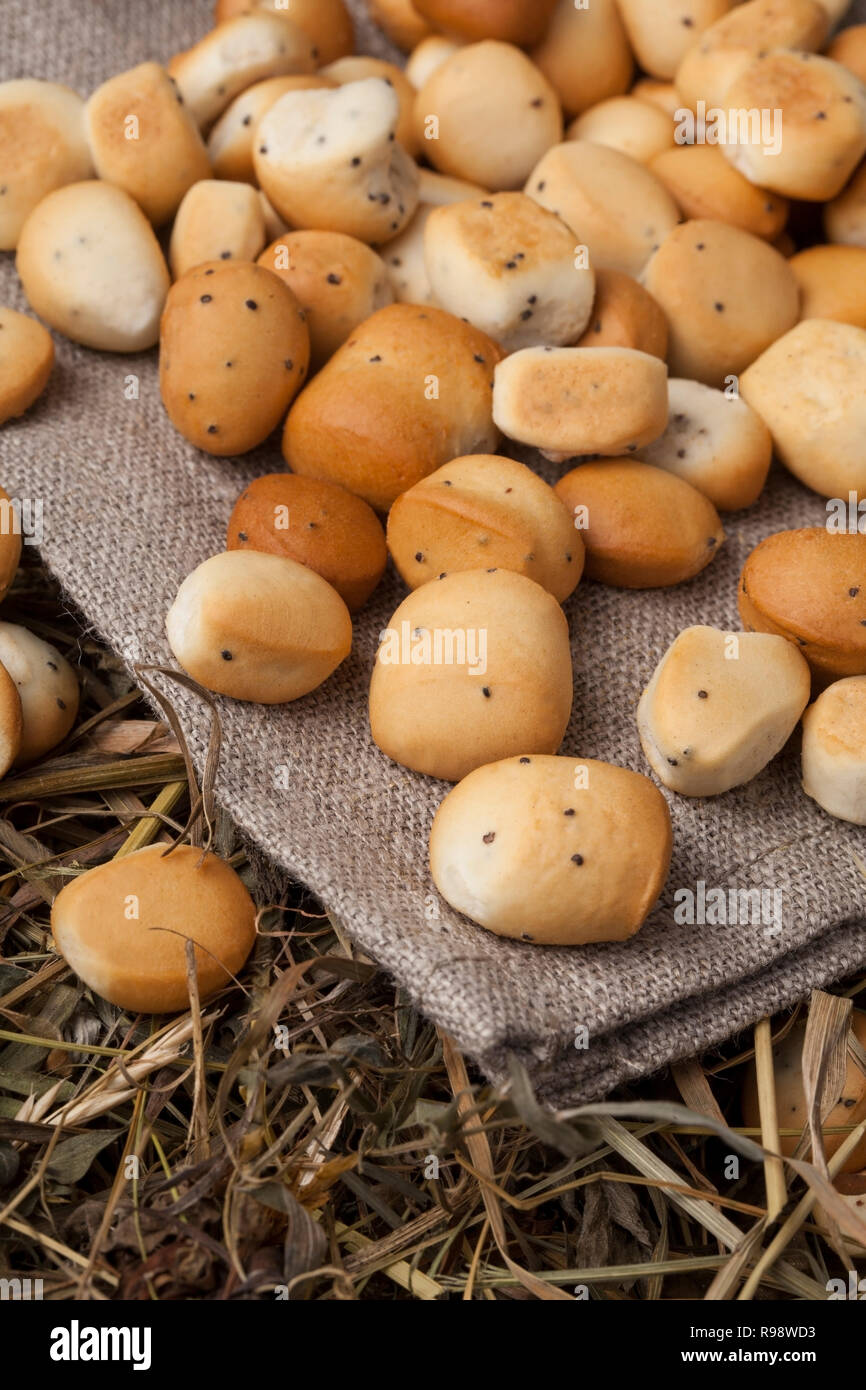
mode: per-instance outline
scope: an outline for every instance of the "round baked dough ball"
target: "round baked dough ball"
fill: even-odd
[[[573,517],[586,549],[586,577],[612,586],[639,589],[671,586],[689,580],[712,562],[726,536],[714,504],[689,484],[661,469],[627,458],[586,463],[566,474],[555,486],[555,492]]]
[[[823,215],[828,242],[866,247],[866,161],[863,162],[844,189],[837,197],[826,204]]]
[[[401,68],[385,60],[368,56],[358,55],[343,58],[321,69],[321,74],[338,86],[373,78],[384,80],[394,88],[399,103],[399,116],[396,128],[396,139],[412,157],[419,156],[421,145],[415,127],[414,114],[415,88]]]
[[[678,145],[655,156],[649,163],[650,170],[662,183],[675,200],[685,218],[715,220],[728,223],[765,240],[774,241],[781,234],[788,219],[789,205],[788,200],[754,185],[727,160],[718,146],[706,144]]]
[[[52,904],[51,925],[56,947],[73,971],[97,994],[129,1012],[166,1013],[190,1008],[186,940],[193,940],[199,997],[204,1001],[230,984],[241,969],[255,942],[255,906],[241,879],[231,867],[215,855],[190,845],[179,845],[168,853],[164,844],[156,844],[85,871],[66,883]]]
[[[687,51],[676,71],[675,83],[682,105],[695,110],[699,101],[704,101],[706,108],[728,108],[727,90],[757,54],[777,47],[816,52],[824,43],[829,27],[827,12],[817,0],[748,0],[747,4],[738,4],[704,31],[699,41]]]
[[[214,125],[208,135],[207,150],[216,178],[256,184],[256,179],[253,155],[259,120],[281,96],[290,91],[331,89],[336,85],[320,74],[300,74],[265,79],[246,89],[234,100]]]
[[[241,14],[263,9],[272,11],[305,32],[313,44],[312,57],[317,64],[326,64],[352,52],[355,38],[351,15],[343,0],[217,0],[214,22],[220,24]]]
[[[526,576],[494,567],[447,574],[413,591],[398,608],[381,635],[370,690],[370,721],[373,740],[390,759],[415,771],[455,782],[480,765],[522,751],[553,754],[561,744],[571,712],[573,683],[567,621],[557,600]]]
[[[75,92],[65,86],[34,79],[18,79],[0,83],[0,149],[2,153],[2,194],[0,198],[0,251],[15,249],[21,229],[30,213],[47,194],[60,187],[91,178],[93,167],[84,126],[84,102]]]
[[[147,61],[106,81],[90,97],[85,108],[85,125],[97,176],[122,188],[136,201],[153,224],[160,227],[174,215],[184,195],[197,181],[210,178],[210,162],[198,128],[173,81],[159,64]]]
[[[648,463],[677,475],[702,492],[720,510],[735,511],[751,506],[764,488],[772,457],[772,438],[761,417],[738,394],[731,395],[698,382],[672,377],[668,382],[669,416],[666,431],[655,441],[641,450],[641,458]]]
[[[804,791],[831,815],[858,825],[866,825],[866,676],[856,676],[838,681],[830,685],[806,711],[803,717],[802,767]]]
[[[804,1130],[808,1137],[808,1115],[802,1072],[802,1056],[806,1027],[805,1023],[797,1023],[773,1049],[777,1109],[780,1128],[798,1131],[780,1138],[780,1152],[793,1156],[798,1146],[800,1135]],[[845,1079],[839,1102],[822,1120],[825,1157],[831,1158],[847,1136],[843,1132],[833,1134],[826,1131],[857,1126],[866,1116],[866,1084],[863,1073],[849,1050],[846,1061]],[[746,1075],[743,1094],[743,1119],[748,1127],[760,1128],[760,1110],[755,1066],[751,1064]],[[866,1165],[866,1136],[855,1147],[843,1164],[841,1173],[856,1173]],[[855,1008],[851,1014],[851,1030],[861,1047],[866,1047],[866,1013]]]
[[[334,588],[311,569],[286,556],[244,549],[223,552],[204,561],[183,581],[165,620],[170,648],[184,670],[207,689],[241,700],[270,705],[299,699],[322,684],[348,655],[351,649],[352,625],[348,609]]]
[[[0,662],[14,682],[21,702],[22,724],[20,741],[15,761],[16,765],[29,763],[43,756],[63,740],[74,724],[79,704],[79,685],[73,668],[55,647],[21,626],[0,621]]]
[[[455,53],[461,45],[459,41],[440,35],[430,34],[414,47],[406,64],[405,74],[414,89],[418,92],[437,68]]]
[[[736,376],[796,323],[799,312],[799,292],[796,279],[785,259],[764,241],[728,224],[697,218],[672,230],[647,265],[642,282],[665,311],[669,327],[668,363],[672,374],[722,387],[729,376]]]
[[[362,608],[382,577],[388,559],[382,526],[372,509],[358,497],[331,483],[285,473],[265,475],[252,481],[237,500],[230,517],[226,550],[253,550],[289,557],[319,574],[336,590],[351,612]]]
[[[866,85],[866,23],[843,28],[834,38],[826,50],[826,57],[845,66]]]
[[[783,636],[796,645],[810,665],[816,685],[822,687],[842,677],[866,674],[866,533],[835,533],[822,526],[775,533],[765,538],[748,556],[741,574],[738,592],[739,611],[744,625],[749,631],[770,632]]]
[[[249,263],[229,261],[199,265],[176,282],[169,295],[161,325],[160,354],[160,386],[162,399],[172,424],[191,443],[213,455],[243,454],[260,443],[277,427],[305,378],[309,361],[309,337],[303,312],[288,286],[269,270]]]
[[[730,109],[779,113],[778,148],[754,142],[754,132],[741,121],[734,137],[730,131],[722,153],[747,179],[791,198],[825,201],[838,195],[866,151],[866,88],[846,67],[814,54],[778,50],[757,55],[729,88],[725,100]]]
[[[367,0],[367,7],[371,18],[399,48],[408,53],[430,36],[432,32],[429,24],[418,12],[411,0]]]
[[[575,531],[570,515],[551,488],[529,468],[514,460],[494,455],[474,455],[453,460],[398,497],[389,511],[387,535],[388,549],[401,576],[412,590],[443,573],[478,568],[479,564],[515,571],[535,581],[562,602],[576,589],[583,568],[584,548],[580,533]]]
[[[801,295],[800,318],[834,320],[866,329],[866,247],[839,245],[815,245],[789,257],[789,264],[797,279]]]
[[[674,123],[669,115],[656,106],[647,110],[648,104],[632,96],[623,95],[609,98],[590,108],[572,122],[566,133],[568,140],[585,140],[619,150],[640,163],[648,164],[654,156],[674,146]]]
[[[708,626],[693,626],[680,633],[660,661],[638,705],[637,722],[644,753],[654,772],[664,784],[681,795],[700,797],[717,795],[751,780],[777,755],[793,732],[808,701],[811,681],[809,667],[795,645],[771,633],[728,633]]]
[[[19,237],[16,267],[29,302],[34,311],[65,336],[88,347],[117,352],[138,352],[154,345],[159,335],[159,320],[170,284],[168,271],[153,229],[136,202],[120,188],[100,181],[69,184],[49,194],[30,214]]]
[[[668,874],[672,850],[672,830],[667,804],[650,780],[640,774],[592,759],[522,755],[477,768],[446,796],[436,814],[430,834],[430,869],[435,886],[450,905],[495,934],[534,944],[566,946],[627,939],[640,928],[660,893]]]
[[[627,35],[640,66],[644,71],[659,79],[672,79],[685,55],[695,44],[701,34],[730,10],[736,0],[618,0]]]
[[[586,329],[574,345],[581,347],[615,346],[631,348],[665,359],[667,352],[668,332],[666,319],[660,307],[652,297],[636,280],[620,271],[602,268],[596,272],[596,291],[591,314]]]
[[[208,127],[244,89],[263,79],[284,74],[312,72],[315,66],[314,46],[305,31],[286,18],[259,9],[239,15],[214,29],[191,48],[174,56],[168,64],[169,74],[175,79],[187,107],[200,127]]]
[[[260,118],[253,158],[258,181],[271,203],[290,225],[342,232],[368,242],[385,242],[400,232],[414,213],[418,199],[418,170],[413,161],[395,138],[400,106],[393,85],[380,78],[369,78],[333,89],[286,93]]]
[[[620,151],[580,139],[551,147],[532,171],[524,192],[560,217],[571,228],[581,245],[586,245],[592,267],[617,269],[633,276],[639,276],[652,253],[679,221],[679,212],[669,193],[647,168]]]
[[[510,438],[540,449],[555,462],[591,454],[618,455],[634,451],[661,435],[667,423],[667,377],[665,363],[650,354],[619,347],[581,348],[535,348],[513,353],[497,366],[494,378],[493,413],[495,423]]]
[[[426,225],[434,207],[445,206],[468,199],[487,197],[487,191],[479,186],[471,184],[422,168],[419,172],[419,206],[408,226],[384,248],[383,254],[394,296],[399,302],[417,304],[438,304],[427,274],[424,244]]]
[[[290,288],[303,308],[310,336],[312,371],[324,365],[360,323],[393,301],[394,297],[386,266],[381,257],[363,242],[336,232],[305,230],[289,233],[279,238],[260,255],[257,263],[276,273]]]
[[[4,490],[0,487],[0,601],[4,597],[10,588],[15,577],[20,561],[22,546],[20,522],[12,500]],[[2,314],[12,312],[4,310]]]
[[[866,457],[862,445],[866,434],[866,330],[850,324],[821,319],[805,319],[771,345],[740,377],[740,394],[764,420],[772,435],[776,455],[801,482],[825,497],[847,499],[850,490],[866,498]]]
[[[51,337],[41,324],[26,315],[0,305],[0,426],[8,419],[20,416],[32,405],[46,387],[54,362],[54,346]],[[0,546],[5,542],[5,532],[0,531]],[[7,497],[0,488],[0,499]],[[4,591],[0,584],[0,598]]]
[[[555,88],[566,114],[576,115],[603,100],[627,92],[633,76],[634,62],[616,0],[594,0],[583,8],[577,8],[572,0],[559,0],[546,34],[529,55]]]
[[[558,0],[472,0],[471,5],[462,0],[413,0],[415,10],[436,28],[469,40],[496,39],[523,46],[538,42],[542,37]]]
[[[465,318],[499,343],[506,352],[541,344],[565,345],[580,335],[589,320],[596,281],[592,269],[575,264],[575,237],[565,224],[522,193],[505,193],[436,208],[425,222],[425,261],[428,278],[437,302],[448,311]]]
[[[259,255],[265,244],[265,220],[257,190],[247,183],[207,179],[194,184],[182,201],[173,226],[169,251],[169,261],[173,277],[177,279],[193,268],[206,262],[231,260],[252,261]]]
[[[303,392],[288,415],[283,437],[283,455],[293,472],[337,483],[362,497],[377,510],[387,511],[398,495],[449,460],[470,453],[493,452],[500,438],[492,419],[493,368],[502,354],[498,346],[480,331],[437,308],[395,304],[382,309],[360,325]]]
[[[488,41],[464,46],[433,71],[415,98],[415,120],[423,154],[439,171],[498,191],[520,189],[544,152],[562,138],[562,114],[557,94],[538,68],[518,49],[506,43]]]
[[[0,778],[4,777],[14,762],[19,753],[23,726],[23,720],[21,700],[15,683],[5,668],[0,664]]]

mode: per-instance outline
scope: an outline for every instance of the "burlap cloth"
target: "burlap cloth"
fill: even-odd
[[[556,1103],[598,1097],[617,1084],[720,1042],[733,1032],[866,963],[866,856],[863,833],[823,814],[800,790],[797,740],[749,786],[707,801],[669,797],[675,830],[675,854],[664,898],[635,940],[572,950],[535,948],[498,939],[451,912],[435,893],[427,868],[426,844],[431,818],[447,787],[389,763],[370,740],[366,709],[376,639],[404,592],[390,573],[357,623],[353,655],[322,689],[287,707],[265,708],[220,701],[225,748],[216,791],[246,834],[334,909],[354,937],[494,1079],[502,1075],[511,1050],[527,1064],[541,1095]],[[83,350],[57,337],[58,363],[47,392],[27,417],[0,430],[0,480],[12,496],[44,498],[44,559],[97,632],[130,661],[171,662],[162,622],[179,583],[196,564],[223,547],[227,514],[244,483],[258,474],[283,468],[277,439],[238,462],[208,458],[175,434],[159,403],[156,352],[129,357]],[[713,566],[690,585],[638,595],[584,583],[566,606],[573,636],[576,701],[563,752],[606,760],[646,772],[634,719],[636,700],[664,649],[682,628],[697,621],[737,629],[736,573],[753,544],[775,530],[824,521],[823,503],[778,472],[758,508],[727,520],[729,540]],[[208,29],[211,0],[0,0],[0,79],[34,76],[66,82],[84,95],[108,76],[145,59],[165,60]],[[720,886],[752,886],[781,890],[784,909],[780,933],[758,925],[674,925],[673,893],[701,881]],[[203,760],[207,722],[201,703],[179,689],[174,693],[197,758]],[[0,302],[25,307],[10,255],[0,258]],[[388,52],[363,19],[359,38],[366,51]],[[139,377],[139,399],[125,398],[127,375]],[[589,1047],[576,1049],[575,1033],[588,1028]],[[283,764],[289,768],[289,790],[277,788]]]

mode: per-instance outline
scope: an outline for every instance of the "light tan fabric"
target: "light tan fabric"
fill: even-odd
[[[824,815],[800,790],[797,740],[749,786],[709,801],[670,798],[675,834],[674,860],[663,901],[639,935],[628,943],[570,950],[536,948],[495,938],[455,915],[436,896],[427,869],[427,834],[444,786],[390,764],[370,742],[365,701],[378,634],[406,591],[391,573],[357,622],[354,654],[322,689],[289,707],[262,708],[220,701],[225,744],[217,794],[252,840],[322,897],[359,941],[494,1079],[502,1075],[510,1049],[526,1062],[542,1095],[553,1101],[585,1099],[719,1041],[741,1027],[862,965],[866,957],[866,888],[864,834]],[[0,430],[0,480],[11,495],[45,499],[44,558],[89,623],[130,661],[170,662],[162,622],[179,584],[191,567],[222,547],[231,505],[249,478],[283,467],[277,439],[237,463],[201,455],[173,431],[159,401],[156,352],[129,357],[98,354],[57,339],[58,364],[45,396],[25,418]],[[730,540],[712,566],[689,585],[640,595],[584,583],[566,605],[573,639],[576,703],[563,751],[647,771],[634,722],[637,700],[663,650],[682,628],[698,622],[737,628],[736,575],[751,546],[774,530],[823,521],[823,502],[777,471],[760,506],[726,522]],[[0,13],[0,77],[37,76],[67,83],[85,95],[110,74],[146,59],[165,60],[208,28],[210,0],[42,0],[4,0]],[[783,930],[769,935],[763,926],[673,925],[673,893],[705,883],[782,891]],[[194,696],[173,688],[198,760],[203,763],[208,721]],[[10,255],[0,258],[0,301],[24,308]],[[589,1049],[574,1048],[575,1031],[589,1029]],[[290,790],[277,789],[281,764],[289,767]],[[125,399],[131,375],[139,379],[139,399]],[[372,48],[370,26],[362,27],[362,45]]]

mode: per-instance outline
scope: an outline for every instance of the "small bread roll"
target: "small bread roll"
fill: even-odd
[[[245,453],[265,440],[278,425],[306,377],[309,361],[309,337],[303,311],[287,285],[266,268],[245,262],[209,262],[195,268],[175,283],[168,297],[160,328],[160,386],[163,403],[173,425],[191,443],[211,454],[222,456]]]
[[[596,272],[596,291],[591,314],[586,329],[575,345],[581,347],[627,347],[665,359],[667,353],[668,333],[667,322],[661,308],[653,298],[636,280],[620,271],[604,268]]]
[[[153,224],[159,227],[173,217],[185,193],[199,180],[210,178],[211,164],[196,123],[188,111],[174,82],[157,62],[145,62],[104,82],[90,97],[85,108],[85,126],[97,176],[126,190]]]
[[[473,771],[445,797],[436,814],[430,834],[430,868],[435,887],[453,908],[499,936],[536,944],[566,946],[627,939],[639,929],[659,895],[668,874],[672,850],[672,828],[666,801],[648,778],[623,768],[590,759],[525,755],[496,762]]]
[[[584,464],[563,476],[555,486],[555,492],[573,516],[586,548],[586,577],[616,587],[635,589],[666,587],[691,579],[713,561],[726,536],[715,506],[694,487],[664,470],[630,459],[614,459]]]
[[[572,122],[565,133],[568,140],[585,140],[619,150],[640,163],[647,164],[658,154],[674,146],[674,122],[668,114],[655,107],[647,108],[648,104],[632,96],[624,95],[610,98],[590,108]]]
[[[0,662],[14,682],[21,702],[22,724],[20,741],[15,761],[16,765],[29,763],[43,756],[65,738],[75,722],[79,703],[79,685],[73,668],[57,649],[25,628],[8,622],[0,622]]]
[[[631,86],[630,95],[634,98],[665,111],[672,119],[677,120],[683,108],[683,104],[675,87],[672,82],[664,82],[651,78],[643,77]]]
[[[772,439],[765,423],[744,399],[687,379],[671,378],[668,383],[669,415],[667,429],[657,440],[642,449],[641,456],[647,463],[666,470],[685,480],[702,493],[720,510],[735,511],[751,506],[763,491],[772,458]]]
[[[844,190],[824,207],[824,225],[828,242],[866,247],[866,160],[860,166]]]
[[[809,664],[818,687],[840,678],[866,674],[866,535],[831,532],[824,526],[775,533],[767,537],[749,554],[741,574],[738,595],[740,615],[747,630],[776,633],[796,644]]]
[[[541,41],[558,0],[474,0],[468,5],[465,0],[413,0],[415,10],[435,28],[471,41],[490,39],[523,46],[527,46]]]
[[[367,0],[367,8],[371,18],[399,48],[408,53],[412,51],[432,33],[430,25],[418,12],[412,0]]]
[[[54,346],[51,337],[42,325],[32,318],[0,305],[0,426],[7,420],[21,415],[32,405],[46,387],[54,362]],[[7,495],[0,490],[3,499]]]
[[[378,78],[387,82],[393,87],[398,98],[399,116],[396,127],[396,140],[414,158],[420,154],[421,142],[415,127],[414,114],[415,88],[401,68],[382,59],[361,55],[342,58],[321,69],[321,75],[339,87],[372,78]]]
[[[487,191],[479,186],[471,184],[422,168],[419,172],[419,205],[415,214],[404,231],[388,243],[383,254],[395,299],[405,303],[438,305],[427,274],[424,243],[426,225],[434,207],[443,206],[473,198],[488,197]]]
[[[361,499],[334,484],[286,473],[263,476],[251,482],[236,502],[229,521],[226,550],[251,550],[286,556],[316,572],[334,588],[352,613],[362,607],[378,584],[385,570],[387,555],[384,532],[373,510]]]
[[[462,316],[496,340],[508,352],[544,343],[563,345],[574,341],[585,329],[593,304],[596,277],[589,266],[576,265],[574,234],[558,218],[521,193],[504,193],[435,209],[425,224],[425,260],[428,276],[436,301],[449,312]]]
[[[286,92],[334,88],[335,84],[320,74],[312,75],[303,74],[266,79],[246,89],[232,102],[212,128],[208,136],[207,149],[215,177],[254,184],[256,180],[253,155],[258,123],[267,110]]]
[[[290,288],[304,310],[310,337],[312,371],[318,371],[364,320],[393,301],[394,297],[386,266],[381,258],[365,243],[336,232],[306,230],[289,233],[279,238],[260,255],[257,263],[276,273]]]
[[[4,777],[19,755],[23,727],[22,705],[16,684],[4,666],[0,665],[0,778]]]
[[[697,218],[673,229],[646,266],[643,283],[665,311],[670,329],[668,360],[672,375],[698,380],[717,387],[725,385],[727,376],[736,376],[796,323],[799,311],[799,292],[796,279],[785,259],[766,242],[735,227],[719,222]]]
[[[641,69],[658,79],[671,80],[686,54],[697,42],[701,34],[729,11],[736,0],[617,0],[628,38]]]
[[[168,853],[164,845],[156,843],[88,870],[67,882],[52,904],[51,925],[56,947],[73,971],[99,996],[130,1012],[167,1013],[190,1008],[186,942],[193,941],[199,998],[205,1000],[232,983],[254,945],[256,908],[239,875],[217,856],[190,845],[179,845]]]
[[[502,569],[478,569],[446,575],[413,591],[398,608],[381,636],[370,691],[370,721],[373,740],[388,757],[412,770],[455,782],[479,765],[518,753],[555,753],[568,725],[572,702],[572,669],[566,617],[555,598],[525,576]]]
[[[858,24],[841,30],[834,38],[826,50],[826,57],[848,68],[862,83],[866,84],[866,24]]]
[[[725,222],[771,242],[781,234],[789,214],[788,200],[754,185],[727,160],[718,146],[705,144],[675,146],[650,160],[649,168],[673,197],[685,218],[715,220]]]
[[[253,155],[257,177],[270,202],[292,225],[342,232],[368,242],[385,242],[403,229],[417,207],[418,168],[394,137],[400,113],[398,99],[392,84],[380,78],[370,78],[334,89],[286,93],[261,117]]]
[[[170,648],[185,671],[207,689],[241,700],[269,705],[296,700],[322,685],[348,655],[351,649],[352,627],[348,609],[335,589],[311,569],[286,556],[245,549],[222,552],[201,563],[183,582],[165,620]]]
[[[313,45],[312,56],[316,63],[325,64],[336,60],[352,52],[354,47],[354,30],[351,16],[343,0],[217,0],[214,22],[219,25],[243,13],[255,12],[262,9],[269,10],[288,20],[307,34]]]
[[[582,8],[575,7],[574,0],[559,0],[546,35],[529,55],[555,88],[566,114],[574,116],[607,98],[627,92],[633,76],[634,62],[616,0],[594,0]]]
[[[98,180],[66,185],[47,196],[29,216],[19,238],[16,266],[29,302],[34,311],[65,336],[88,347],[117,352],[137,352],[153,346],[159,335],[159,319],[171,281],[153,228],[135,201],[121,189]]]
[[[68,87],[34,79],[19,79],[0,83],[0,148],[3,152],[0,203],[0,251],[16,249],[21,229],[27,218],[40,201],[56,188],[91,178],[93,167],[84,126],[84,101]]]
[[[789,264],[798,282],[801,294],[800,319],[834,320],[866,329],[866,247],[835,245],[818,245],[806,249],[790,257]]]
[[[562,138],[562,114],[556,92],[538,68],[519,49],[503,42],[487,41],[461,47],[432,73],[415,98],[415,119],[424,155],[439,171],[498,191],[520,189],[545,150]]]
[[[727,93],[732,84],[757,54],[775,48],[787,48],[815,52],[824,43],[829,26],[827,12],[818,0],[750,0],[745,4],[736,5],[702,34],[698,43],[688,50],[676,71],[675,84],[683,106],[695,109],[701,100],[707,108],[728,108]]]
[[[863,328],[823,319],[805,319],[768,348],[740,378],[741,395],[762,418],[772,433],[775,452],[800,481],[825,497],[847,499],[850,490],[866,498],[866,457],[862,445],[866,434],[866,332]]]
[[[832,683],[806,711],[803,717],[802,767],[804,791],[831,815],[858,825],[866,825],[866,676],[855,676]]]
[[[660,661],[638,704],[637,723],[643,750],[654,772],[666,786],[684,796],[701,797],[717,795],[752,780],[780,751],[792,733],[808,701],[810,689],[810,669],[795,645],[783,638],[765,633],[727,633],[708,626],[693,626],[680,633]]]
[[[576,589],[583,568],[584,548],[580,533],[575,531],[570,515],[551,488],[529,468],[514,460],[494,455],[473,455],[451,461],[398,497],[388,515],[387,545],[399,573],[412,590],[442,574],[477,568],[481,565],[514,571],[530,578],[562,602]]]
[[[191,269],[206,262],[234,260],[254,261],[265,245],[265,220],[257,190],[247,183],[205,179],[193,185],[182,201],[173,226],[169,250],[169,261],[173,278],[178,279]]]
[[[209,126],[244,89],[263,79],[284,74],[313,72],[315,65],[312,42],[304,31],[285,17],[259,10],[243,14],[218,26],[191,48],[172,57],[167,70],[175,80],[187,107],[201,128]]]
[[[676,204],[661,183],[640,163],[618,150],[580,139],[551,147],[532,171],[524,191],[563,220],[588,249],[590,261],[595,268],[613,268],[638,277],[653,252],[680,220]],[[638,206],[641,216],[634,216]]]
[[[798,1132],[780,1137],[780,1152],[791,1157],[797,1150],[801,1133],[808,1135],[808,1110],[803,1082],[802,1061],[806,1024],[802,1022],[795,1025],[773,1049],[776,1099],[779,1127]],[[841,1095],[836,1105],[822,1120],[824,1152],[829,1160],[846,1139],[845,1129],[858,1126],[866,1116],[866,1081],[862,1070],[849,1049],[846,1059],[846,1073]],[[761,1117],[755,1065],[750,1065],[746,1075],[743,1093],[743,1118],[747,1127],[761,1129]],[[843,1164],[840,1175],[856,1173],[866,1165],[866,1136],[855,1147]],[[866,1047],[866,1013],[855,1008],[851,1014],[851,1030],[861,1047]],[[830,1133],[833,1128],[843,1132]]]
[[[650,354],[619,347],[581,348],[535,348],[512,354],[497,366],[494,380],[493,415],[496,425],[510,438],[540,449],[555,462],[590,454],[618,455],[634,451],[661,435],[667,423],[667,376],[664,362]]]
[[[838,195],[866,151],[866,88],[847,68],[815,54],[779,50],[758,54],[727,91],[725,101],[733,109],[777,112],[780,129],[778,148],[771,150],[753,140],[753,133],[740,122],[735,133],[730,132],[722,153],[749,181],[793,198],[825,201]]]
[[[21,527],[13,502],[4,489],[0,488],[0,600],[5,597],[13,582],[20,562],[22,548]],[[13,312],[4,310],[3,315]],[[0,357],[0,366],[2,366],[2,357]]]
[[[406,63],[405,74],[415,91],[420,90],[436,69],[456,52],[461,45],[460,42],[441,35],[430,34],[414,47]]]
[[[283,439],[283,453],[293,472],[335,482],[362,497],[377,510],[387,511],[398,495],[453,458],[469,453],[494,452],[499,436],[492,418],[493,369],[502,355],[498,346],[475,328],[438,309],[395,304],[382,309],[361,325],[311,382],[288,414]]]

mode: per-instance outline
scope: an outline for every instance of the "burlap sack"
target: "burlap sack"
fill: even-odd
[[[494,1079],[502,1075],[510,1050],[527,1063],[540,1093],[553,1102],[584,1100],[707,1046],[866,962],[866,876],[863,834],[823,814],[800,790],[797,740],[751,785],[713,800],[670,799],[676,849],[664,898],[638,936],[629,943],[571,950],[535,948],[499,940],[451,912],[437,897],[427,871],[426,844],[431,818],[447,787],[390,764],[370,742],[365,703],[377,638],[404,592],[390,575],[359,620],[352,657],[322,689],[289,707],[263,708],[220,701],[225,744],[217,791],[248,836],[325,900],[356,938]],[[243,484],[256,475],[283,467],[276,439],[239,462],[210,459],[187,444],[170,427],[159,400],[156,352],[128,357],[86,351],[57,338],[58,366],[42,402],[0,433],[0,479],[11,495],[44,499],[44,559],[96,630],[130,661],[170,662],[163,617],[183,576],[223,544],[228,513]],[[824,522],[822,501],[777,472],[758,508],[727,520],[729,541],[711,569],[691,584],[653,593],[624,593],[585,582],[566,606],[573,636],[576,702],[563,752],[646,770],[633,718],[636,702],[658,658],[680,629],[697,621],[737,629],[737,572],[753,544],[776,529]],[[1,0],[0,78],[35,76],[66,82],[84,94],[109,75],[145,59],[165,60],[208,28],[211,0]],[[764,888],[781,894],[781,921],[768,925],[675,925],[674,892],[708,886]],[[207,718],[194,697],[174,692],[197,758],[203,758]],[[0,301],[25,308],[10,255],[0,258]],[[361,21],[361,46],[385,53],[380,37]],[[588,1029],[589,1047],[574,1046],[578,1028]],[[139,379],[138,399],[127,399],[130,375]],[[287,765],[289,790],[277,787]]]

